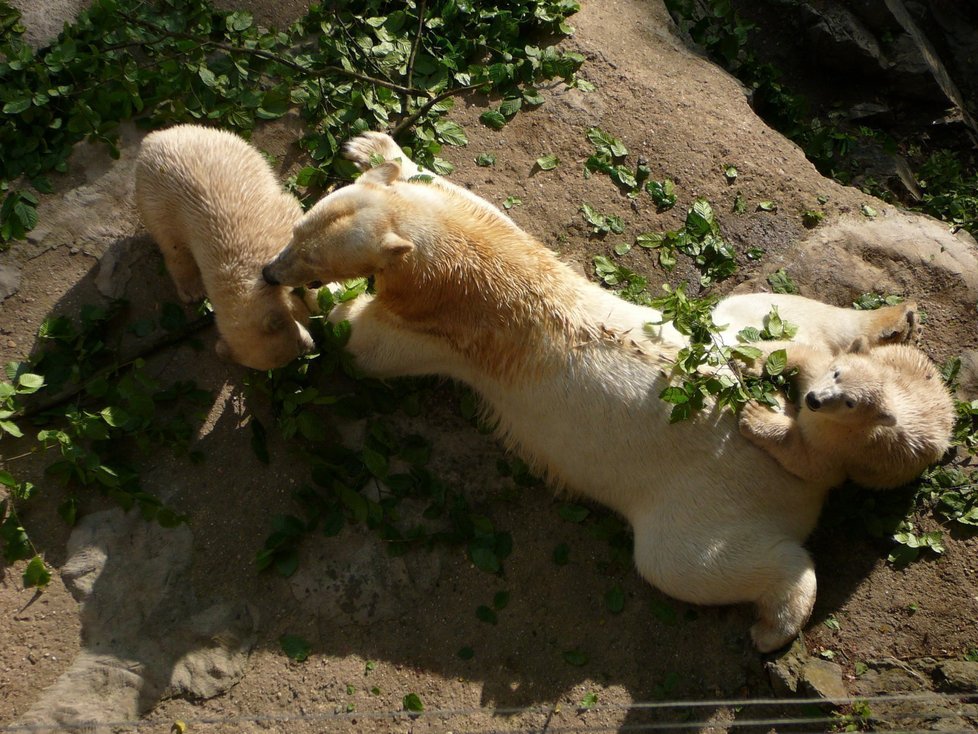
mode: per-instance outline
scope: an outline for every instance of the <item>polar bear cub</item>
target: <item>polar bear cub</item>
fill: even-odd
[[[301,323],[310,315],[304,304],[286,288],[267,285],[260,276],[261,266],[289,241],[293,225],[303,214],[297,199],[283,191],[266,161],[254,147],[230,132],[193,125],[181,125],[149,134],[142,143],[135,167],[135,200],[143,223],[158,244],[181,299],[188,303],[207,295],[211,299],[220,336],[216,348],[219,355],[255,369],[269,369],[282,366],[314,346],[309,333]]]
[[[920,350],[904,344],[885,344],[871,348],[865,337],[857,337],[847,351],[834,356],[830,350],[798,344],[786,344],[788,367],[797,367],[800,403],[789,415],[749,402],[740,415],[740,433],[768,452],[788,471],[804,480],[837,484],[847,479],[864,486],[877,489],[895,488],[913,480],[929,465],[939,460],[948,448],[955,417],[954,403],[936,368]]]

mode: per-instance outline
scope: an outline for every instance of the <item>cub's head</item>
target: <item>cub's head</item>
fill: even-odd
[[[414,244],[393,231],[394,213],[392,207],[390,185],[400,177],[400,163],[389,161],[365,172],[354,184],[343,188],[322,199],[294,225],[292,239],[286,248],[261,270],[264,280],[271,285],[299,286],[304,285],[315,287],[327,282],[375,274],[400,261],[413,250]]]
[[[249,302],[243,303],[238,311],[229,318],[221,318],[227,314],[219,314],[217,324],[221,335],[215,347],[220,357],[254,369],[265,370],[284,366],[300,355],[311,351],[314,346],[313,338],[300,322],[308,319],[309,313],[301,299],[282,288],[261,283],[256,286],[256,297]]]
[[[815,378],[811,383],[808,391],[803,397],[804,407],[823,418],[843,423],[867,426],[895,426],[896,418],[887,403],[887,396],[881,376],[881,365],[875,364],[869,355],[869,348],[866,339],[861,337],[853,342],[848,352],[839,355],[833,360],[825,373]]]

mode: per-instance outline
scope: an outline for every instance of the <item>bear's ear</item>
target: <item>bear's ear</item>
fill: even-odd
[[[410,253],[415,247],[412,242],[392,232],[389,232],[383,236],[381,243],[381,249],[385,265],[390,264],[402,258]]]
[[[849,353],[861,354],[865,354],[869,352],[869,344],[867,340],[864,336],[859,336],[853,341],[848,350]]]
[[[267,334],[274,334],[286,328],[289,319],[277,310],[273,310],[267,312],[262,319],[262,329]]]
[[[401,164],[397,161],[387,161],[370,169],[362,174],[357,180],[357,182],[377,184],[386,186],[391,184],[401,176]]]

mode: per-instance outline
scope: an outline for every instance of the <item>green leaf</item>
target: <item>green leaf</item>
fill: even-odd
[[[437,133],[444,142],[454,146],[463,146],[468,144],[468,139],[461,125],[452,121],[446,120],[440,120],[435,123],[435,129]]]
[[[493,574],[499,573],[501,569],[501,564],[497,555],[493,549],[478,545],[470,546],[470,558],[475,566],[481,570]]]
[[[781,349],[773,352],[769,355],[764,365],[765,373],[773,377],[781,374],[787,366],[787,357],[786,350]]]
[[[724,167],[724,175],[728,183],[733,183],[738,176],[738,172],[736,167],[732,165],[728,165]]]
[[[20,97],[5,104],[2,109],[4,114],[13,115],[19,114],[30,108],[32,101],[32,96],[26,96]]]
[[[773,292],[784,294],[798,294],[799,291],[797,286],[791,278],[787,274],[783,267],[767,276],[767,281],[772,288]]]
[[[581,667],[585,665],[589,662],[589,656],[584,652],[577,649],[573,649],[562,652],[562,657],[565,662],[576,667]]]
[[[619,585],[614,585],[605,595],[605,601],[608,608],[612,613],[617,614],[624,610],[625,597],[623,590]]]
[[[31,373],[24,373],[19,375],[18,382],[20,388],[18,392],[29,394],[35,392],[44,385],[44,378],[39,375]]]
[[[732,206],[732,210],[734,213],[741,214],[746,212],[746,201],[739,191],[735,196],[734,201]]]
[[[476,617],[481,621],[489,624],[496,625],[498,622],[498,616],[494,610],[485,605],[479,605],[476,610]]]
[[[43,560],[40,556],[35,555],[28,564],[23,574],[22,580],[25,588],[29,588],[34,587],[43,588],[47,586],[51,579],[51,575]]]
[[[479,117],[480,122],[490,128],[498,130],[505,126],[507,121],[505,117],[497,110],[485,110]]]
[[[493,602],[493,607],[497,610],[503,610],[509,604],[510,595],[508,591],[499,591],[494,595]]]
[[[654,599],[650,602],[651,613],[662,622],[668,625],[675,625],[678,621],[678,614],[672,605],[665,601]]]
[[[424,705],[419,695],[415,693],[409,693],[404,696],[402,703],[404,710],[415,713],[420,713],[424,711]]]
[[[5,420],[0,420],[0,431],[4,432],[16,438],[22,437],[23,433],[17,425],[11,421]]]
[[[483,153],[478,156],[475,160],[478,166],[483,167],[489,167],[495,165],[496,161],[495,155]]]
[[[569,503],[565,503],[560,506],[558,513],[563,520],[575,523],[582,523],[590,514],[590,510],[586,507]]]
[[[280,646],[283,651],[288,657],[297,662],[304,662],[309,656],[311,652],[311,645],[303,637],[293,634],[283,634],[279,639]]]
[[[389,463],[387,457],[380,453],[368,447],[364,447],[362,454],[363,461],[368,470],[371,474],[380,479],[384,479],[387,475],[389,470]]]
[[[878,216],[878,211],[873,207],[866,204],[863,204],[860,209],[862,214],[869,218],[874,218]]]
[[[579,707],[583,709],[590,709],[597,703],[598,699],[598,694],[593,692],[588,692],[582,699]]]
[[[759,202],[757,206],[757,210],[762,211],[769,212],[773,212],[777,210],[777,205],[772,201],[768,200],[764,200]]]
[[[566,565],[569,561],[569,545],[562,543],[555,547],[552,558],[554,563],[559,566]]]
[[[559,159],[556,155],[551,154],[537,158],[535,162],[538,168],[543,171],[549,171],[555,169],[559,164]]]
[[[517,97],[504,99],[499,108],[499,112],[504,116],[508,118],[516,114],[522,108],[522,99]]]

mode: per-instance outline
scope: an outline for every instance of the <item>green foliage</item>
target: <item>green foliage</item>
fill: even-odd
[[[647,280],[628,268],[618,264],[606,257],[598,255],[593,258],[595,273],[603,283],[613,289],[617,295],[631,302],[646,306],[651,303],[650,295],[646,292]]]
[[[651,305],[662,312],[662,319],[654,325],[669,323],[689,339],[689,345],[679,351],[673,366],[674,382],[664,389],[659,397],[673,406],[670,416],[671,423],[688,419],[696,412],[709,406],[738,410],[748,399],[776,407],[778,393],[788,391],[794,371],[786,372],[784,350],[776,350],[766,359],[762,377],[742,374],[733,361],[753,362],[763,353],[748,343],[762,339],[788,339],[798,328],[781,320],[774,308],[766,318],[764,328],[747,328],[738,333],[738,339],[743,343],[731,346],[723,344],[717,337],[720,327],[714,323],[712,313],[717,299],[713,297],[690,299],[681,287],[674,290],[664,285],[666,295],[652,300]]]
[[[583,667],[589,662],[589,658],[588,654],[578,649],[573,649],[562,652],[562,656],[563,660],[570,665],[576,667]]]
[[[404,710],[414,713],[420,713],[424,711],[424,706],[422,700],[418,694],[414,693],[409,693],[404,696],[402,703]]]
[[[710,55],[744,82],[752,91],[751,97],[754,108],[764,119],[800,146],[819,171],[844,183],[851,182],[860,165],[847,158],[854,146],[867,143],[890,152],[909,153],[914,172],[923,193],[921,201],[908,201],[909,207],[942,219],[956,229],[963,228],[974,234],[978,232],[978,159],[966,144],[959,153],[943,147],[927,151],[932,145],[929,132],[911,133],[905,140],[895,141],[882,131],[852,124],[831,112],[823,116],[816,115],[805,98],[792,90],[782,81],[780,73],[773,65],[761,62],[747,44],[753,26],[738,16],[729,0],[667,0],[666,5],[679,27]],[[814,209],[803,212],[802,219],[805,227],[814,228],[823,220],[824,212]],[[890,192],[868,180],[863,185],[864,190],[885,199],[893,198]],[[871,219],[879,214],[873,206],[865,205],[859,210]]]
[[[803,212],[802,215],[802,221],[804,226],[809,229],[815,228],[823,220],[825,216],[824,212],[820,210],[811,209]]]
[[[207,0],[95,0],[50,46],[36,53],[21,39],[23,29],[10,9],[0,32],[0,101],[4,114],[0,122],[0,192],[8,192],[0,208],[0,245],[23,237],[37,222],[35,194],[23,186],[10,191],[11,182],[21,181],[41,192],[50,191],[49,174],[66,171],[73,144],[85,139],[105,143],[116,158],[120,121],[140,117],[153,126],[189,121],[208,122],[248,134],[258,121],[280,118],[293,109],[303,117],[308,132],[300,143],[314,161],[298,173],[292,185],[302,190],[323,188],[331,179],[349,177],[351,169],[338,159],[339,141],[369,129],[393,127],[400,133],[413,126],[406,148],[414,159],[442,174],[451,167],[437,157],[443,144],[464,145],[467,141],[460,125],[444,119],[457,93],[474,88],[505,97],[494,120],[501,126],[524,105],[533,106],[544,102],[535,85],[557,77],[574,84],[583,56],[526,42],[534,36],[558,38],[572,32],[565,19],[579,8],[574,0],[480,3],[477,7],[449,0],[407,5],[387,0],[312,5],[307,14],[285,31],[270,31],[257,26],[248,12],[216,11]]]
[[[646,162],[640,158],[635,167],[625,164],[624,160],[628,154],[628,149],[621,140],[595,126],[587,130],[587,138],[595,146],[595,152],[585,160],[585,178],[589,177],[595,172],[607,174],[620,190],[631,198],[637,198],[643,188],[650,195],[660,211],[670,208],[675,204],[674,184],[671,180],[657,181],[650,180],[651,170]]]
[[[737,268],[736,255],[732,246],[723,239],[711,205],[704,199],[696,199],[688,212],[682,229],[658,234],[641,234],[636,239],[636,244],[641,247],[658,251],[660,266],[671,271],[677,262],[676,253],[681,253],[689,257],[700,272],[700,282],[703,288],[721,281],[733,274]]]
[[[783,268],[782,268],[767,276],[767,281],[774,293],[791,294],[798,294],[799,291],[797,286]]]
[[[940,149],[933,152],[920,166],[917,172],[918,182],[924,194],[919,209],[952,224],[955,229],[964,228],[974,235],[978,233],[978,169],[973,165],[968,169],[957,154],[947,149]]]
[[[555,169],[559,164],[559,159],[556,155],[550,154],[536,159],[535,164],[541,171],[549,171]]]
[[[308,659],[311,652],[311,644],[299,635],[293,634],[283,634],[279,639],[280,647],[287,656],[297,662],[303,662]]]
[[[886,295],[874,293],[866,293],[859,296],[853,304],[853,308],[860,310],[874,310],[884,306],[896,305],[904,301],[903,297],[895,295]]]
[[[0,382],[0,435],[28,442],[15,420],[33,412],[32,421],[43,425],[28,453],[47,450],[57,457],[44,469],[47,478],[64,486],[67,492],[57,511],[69,525],[76,521],[83,491],[95,491],[107,496],[125,509],[137,508],[146,519],[169,528],[184,521],[184,517],[141,487],[138,470],[138,457],[154,454],[163,446],[185,455],[199,416],[195,415],[211,398],[189,381],[165,385],[150,375],[142,358],[124,361],[117,351],[122,329],[118,319],[125,306],[119,301],[106,308],[84,305],[77,320],[58,316],[45,320],[38,331],[42,348],[31,363],[9,363],[5,370],[9,382]],[[8,559],[25,558],[35,553],[17,519],[14,503],[28,501],[35,490],[31,483],[17,481],[8,471],[2,471],[0,481],[11,494],[0,516],[5,525],[0,542]],[[29,568],[24,582],[47,583],[42,561],[38,557]],[[178,322],[165,307],[160,322],[147,324],[150,332],[166,332]]]
[[[583,203],[579,210],[582,214],[585,220],[591,227],[591,232],[596,235],[603,236],[610,233],[621,234],[624,232],[624,223],[621,217],[617,215],[605,215],[600,213],[587,203]]]

